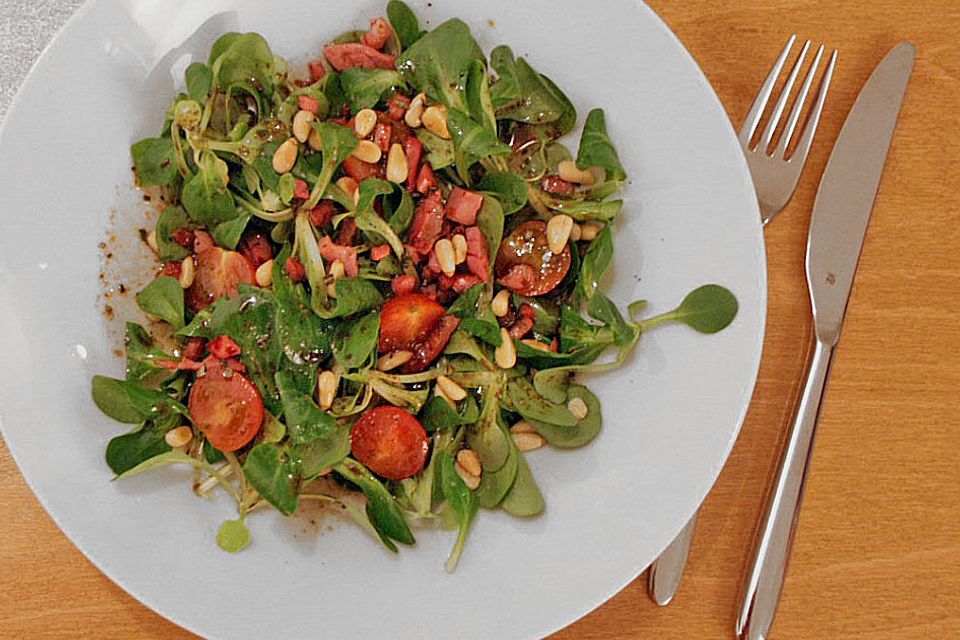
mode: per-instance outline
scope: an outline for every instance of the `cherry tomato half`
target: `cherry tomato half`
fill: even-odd
[[[238,252],[224,250],[218,247],[212,247],[196,255],[196,266],[193,284],[186,292],[186,302],[193,311],[199,311],[223,296],[232,297],[237,295],[239,283],[254,284],[255,269],[249,260]]]
[[[519,225],[502,241],[495,263],[495,270],[498,280],[508,288],[521,295],[534,296],[543,295],[554,289],[563,279],[570,267],[571,257],[569,245],[565,246],[561,253],[553,253],[549,248],[546,233],[546,223],[538,220],[530,220]]]
[[[354,425],[351,433],[352,455],[376,474],[388,479],[399,480],[413,476],[423,468],[427,458],[429,443],[425,429],[416,417],[401,408],[387,405],[382,405],[365,412]]]
[[[418,293],[405,293],[388,300],[381,310],[379,349],[381,353],[410,348],[425,338],[436,326],[445,313],[444,307],[425,295]]]
[[[206,375],[198,378],[191,389],[189,400],[189,410],[194,423],[207,438],[213,446],[222,451],[232,452],[250,443],[260,430],[264,415],[264,406],[259,392],[254,384],[244,376],[231,369],[218,367],[208,370]]]

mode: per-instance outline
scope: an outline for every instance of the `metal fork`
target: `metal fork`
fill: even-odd
[[[817,128],[838,55],[836,49],[832,52],[809,111],[806,122],[792,153],[787,155],[807,97],[819,69],[824,50],[823,44],[818,49],[798,93],[776,146],[770,149],[794,85],[810,47],[810,40],[806,41],[788,76],[764,129],[756,143],[752,143],[779,77],[796,41],[794,34],[789,39],[761,87],[739,131],[738,138],[746,158],[757,194],[762,222],[764,226],[783,210],[792,197],[802,171]],[[676,593],[683,575],[695,529],[698,513],[695,513],[679,534],[651,565],[648,574],[648,591],[651,598],[661,606],[667,605]]]

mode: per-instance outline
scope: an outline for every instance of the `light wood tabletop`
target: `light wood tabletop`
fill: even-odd
[[[774,638],[873,640],[960,637],[960,414],[960,133],[960,3],[950,0],[820,2],[815,0],[652,0],[651,4],[695,56],[735,123],[741,120],[777,52],[791,33],[840,48],[839,62],[809,166],[788,209],[768,227],[769,311],[765,349],[753,403],[732,456],[704,507],[684,582],[673,604],[659,609],[647,598],[645,576],[637,579],[610,601],[555,636],[559,639],[732,638],[737,594],[766,487],[802,375],[810,324],[803,268],[807,226],[816,186],[830,149],[862,83],[886,51],[902,39],[916,43],[919,54],[874,211],[823,410],[811,472],[784,594],[772,634]],[[0,638],[186,638],[192,636],[136,602],[87,561],[44,512],[0,442]]]

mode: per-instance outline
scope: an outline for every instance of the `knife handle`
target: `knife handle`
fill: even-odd
[[[773,485],[767,496],[763,519],[755,541],[748,574],[743,584],[736,626],[736,635],[743,640],[762,640],[768,637],[780,598],[803,493],[814,436],[824,390],[828,379],[834,346],[817,339],[812,355],[803,391]]]

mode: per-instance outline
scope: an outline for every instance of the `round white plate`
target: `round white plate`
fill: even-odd
[[[631,179],[616,235],[615,267],[609,292],[621,305],[638,298],[650,299],[652,312],[667,310],[700,283],[719,282],[736,292],[742,309],[732,326],[716,336],[700,336],[682,325],[660,328],[645,337],[628,368],[590,381],[603,403],[604,430],[592,445],[576,451],[539,450],[527,456],[549,505],[543,517],[520,521],[497,511],[480,513],[456,574],[442,570],[454,534],[440,531],[420,532],[417,545],[392,556],[349,524],[328,529],[266,511],[247,519],[255,542],[241,554],[227,555],[213,543],[217,526],[233,512],[227,499],[207,503],[189,493],[189,472],[170,468],[114,484],[103,460],[104,445],[125,428],[101,415],[89,398],[91,375],[121,375],[117,323],[103,318],[100,243],[113,223],[136,246],[134,222],[144,211],[131,188],[129,144],[156,131],[191,55],[204,60],[216,35],[229,30],[257,30],[280,55],[305,60],[333,36],[384,12],[383,1],[325,2],[238,0],[98,0],[86,5],[53,42],[27,79],[4,124],[0,141],[0,336],[0,414],[4,436],[25,477],[57,524],[98,567],[147,606],[194,632],[216,638],[392,637],[532,638],[546,635],[594,609],[636,577],[670,541],[704,498],[728,455],[746,411],[758,368],[764,327],[766,288],[763,238],[749,176],[725,113],[695,62],[652,10],[630,0],[557,5],[553,0],[411,3],[428,28],[456,15],[468,22],[485,51],[506,42],[566,91],[583,117],[594,105],[605,108],[609,129]]]

